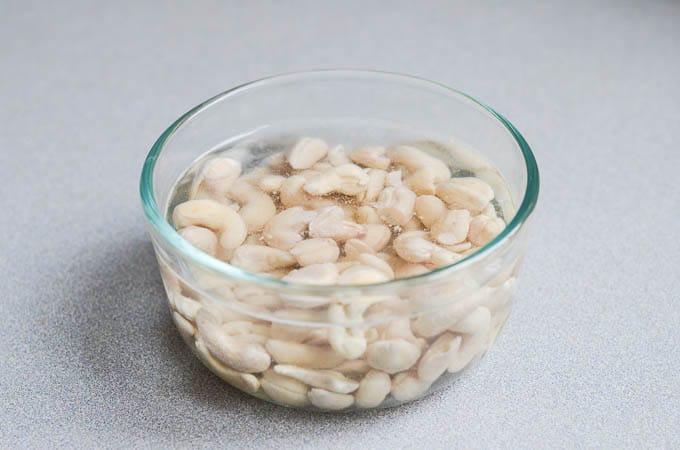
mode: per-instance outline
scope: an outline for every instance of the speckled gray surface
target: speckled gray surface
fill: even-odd
[[[672,1],[470,2],[362,2],[42,2],[4,0],[0,9],[0,175],[4,186],[0,193],[0,277],[3,325],[0,329],[0,447],[290,447],[377,448],[680,447],[680,184],[680,3]],[[359,415],[313,415],[278,408],[247,397],[223,385],[188,353],[171,324],[137,195],[137,178],[148,147],[173,119],[208,96],[248,80],[284,71],[333,66],[376,68],[410,73],[450,84],[478,96],[510,118],[534,147],[542,174],[542,190],[516,308],[507,328],[485,361],[450,389],[408,407]]]

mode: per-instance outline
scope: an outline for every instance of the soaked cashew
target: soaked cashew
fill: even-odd
[[[331,238],[337,241],[342,242],[362,235],[365,230],[363,226],[359,224],[350,221],[344,220],[344,211],[339,206],[328,206],[320,209],[309,224],[309,236],[317,238]]]
[[[450,171],[448,167],[444,162],[417,148],[410,146],[398,146],[387,149],[386,153],[393,163],[404,167],[413,173],[424,168],[428,168],[432,171],[435,182],[447,180],[450,176]]]
[[[376,169],[370,169],[367,171],[368,177],[368,181],[366,185],[366,189],[358,194],[357,195],[357,200],[363,203],[375,202],[385,186],[385,181],[387,173],[385,171]]]
[[[308,405],[309,401],[307,396],[309,389],[307,385],[299,381],[286,376],[281,375],[271,370],[267,370],[263,375],[260,381],[262,389],[273,400],[282,404],[300,407]]]
[[[491,218],[485,215],[478,215],[470,222],[468,239],[469,239],[471,243],[479,247],[485,245],[498,235],[505,228],[505,224],[503,220],[499,218]]]
[[[182,228],[194,225],[209,228],[219,234],[219,244],[225,249],[229,250],[237,248],[245,239],[247,235],[247,231],[246,224],[238,213],[230,208],[213,200],[205,199],[190,200],[176,206],[173,211],[173,222],[178,228]]]
[[[491,322],[491,314],[488,308],[482,307],[478,307],[451,328],[451,331],[463,334],[463,340],[459,350],[455,358],[449,362],[448,371],[454,373],[459,371],[468,365],[473,358],[481,354],[486,348]]]
[[[260,383],[257,377],[249,373],[241,373],[226,366],[213,357],[203,341],[198,338],[195,343],[195,346],[198,353],[215,372],[220,377],[231,384],[240,389],[251,394],[257,392],[260,386]]]
[[[383,271],[370,266],[369,265],[357,264],[343,271],[338,279],[338,284],[370,284],[384,282],[390,280],[390,276]]]
[[[454,245],[462,242],[466,240],[470,226],[471,217],[469,211],[465,210],[449,210],[438,220],[431,225],[430,230],[431,237],[438,243],[442,245]]]
[[[436,190],[436,195],[447,203],[448,207],[452,209],[467,209],[471,214],[476,215],[486,208],[489,203],[494,197],[494,193],[491,187],[486,183],[478,178],[472,177],[465,177],[461,178],[453,178],[445,182],[438,184]]]
[[[261,372],[267,369],[271,362],[270,356],[259,343],[238,340],[230,336],[221,328],[219,319],[211,314],[206,309],[202,309],[197,313],[196,320],[198,330],[209,352],[217,359],[235,371],[248,373]]]
[[[441,218],[442,218],[447,211],[445,204],[437,197],[433,195],[420,195],[415,202],[415,209],[416,215],[426,227],[430,227]]]
[[[337,354],[346,359],[353,359],[358,358],[365,352],[367,345],[363,330],[356,328],[352,328],[346,329],[340,326],[336,326],[328,329],[328,339],[331,346]],[[341,324],[346,322],[347,316],[343,307],[338,304],[333,304],[328,307],[328,320],[332,323],[336,323]]]
[[[349,408],[354,402],[354,397],[351,395],[334,393],[320,388],[312,388],[308,394],[308,398],[313,405],[321,409],[332,410],[339,410]]]
[[[266,348],[273,360],[280,364],[294,365],[312,369],[330,369],[340,364],[345,359],[335,353],[332,348],[292,342],[271,339],[266,343]]]
[[[402,234],[394,240],[393,246],[398,255],[405,260],[411,263],[423,263],[437,265],[442,265],[451,264],[462,258],[461,256],[436,245],[426,238],[427,233],[420,231],[411,231]]]
[[[329,163],[333,166],[338,166],[351,163],[351,161],[348,156],[344,149],[341,145],[338,145],[329,150],[326,158]]]
[[[204,192],[210,197],[219,199],[225,197],[232,184],[241,174],[242,168],[240,162],[231,158],[222,157],[219,157],[208,160],[205,164],[201,172],[195,181],[191,188],[191,198],[197,198]]]
[[[232,265],[254,272],[266,272],[285,267],[288,267],[296,264],[296,260],[289,252],[276,248],[260,245],[253,245],[245,244],[236,249],[230,262]]]
[[[360,194],[366,190],[369,180],[369,175],[358,166],[354,164],[345,164],[327,170],[317,175],[310,178],[304,185],[304,191],[309,194],[317,196],[325,195],[334,192],[352,196]]]
[[[399,338],[397,339],[383,340],[375,342],[368,347],[366,354],[366,359],[368,363],[372,368],[384,371],[389,374],[393,374],[407,370],[416,363],[421,354],[421,350],[415,345],[403,339]]]
[[[195,247],[212,256],[215,256],[217,252],[218,240],[214,232],[210,229],[198,226],[189,226],[180,229],[178,232],[182,237]]]
[[[304,239],[303,234],[306,230],[308,225],[317,214],[313,211],[308,211],[299,206],[287,209],[277,214],[268,221],[264,228],[262,236],[265,242],[270,246],[285,250],[289,250],[296,244]]]
[[[430,346],[421,359],[418,365],[417,371],[419,379],[429,382],[433,382],[443,374],[447,369],[456,359],[462,340],[460,336],[455,336],[450,333],[446,333],[438,337]]]
[[[328,151],[328,147],[327,143],[320,139],[306,137],[299,140],[290,150],[287,157],[289,165],[294,169],[305,169],[309,168],[317,162],[325,157]]]
[[[289,250],[301,266],[308,266],[314,264],[328,263],[337,261],[340,251],[338,246],[335,240],[328,238],[313,238],[299,242]]]
[[[411,372],[405,372],[395,375],[392,381],[392,385],[391,394],[397,401],[404,402],[412,400],[421,397],[429,388],[431,384],[418,378],[416,374]]]
[[[376,211],[372,206],[362,206],[357,208],[354,215],[356,221],[361,224],[383,224],[382,220]]]
[[[364,235],[359,237],[358,239],[370,247],[373,251],[378,252],[383,250],[388,244],[392,236],[391,230],[388,226],[380,224],[366,224],[364,227]]]
[[[228,196],[240,204],[240,208],[238,212],[247,226],[249,231],[252,232],[261,230],[264,226],[276,213],[276,207],[273,201],[269,195],[249,183],[243,181],[234,183],[229,191]]]
[[[375,252],[371,247],[364,242],[358,239],[350,239],[345,242],[343,249],[346,257],[355,260],[360,254],[365,253],[374,254]]]
[[[390,392],[391,388],[391,381],[389,375],[383,372],[376,370],[371,370],[363,377],[354,396],[356,406],[363,408],[374,408],[381,404]]]
[[[269,174],[271,175],[266,175],[259,179],[257,182],[258,187],[263,191],[268,193],[272,193],[279,192],[286,178],[280,175],[273,175]]]
[[[367,167],[376,169],[387,170],[391,163],[390,159],[385,156],[385,147],[379,146],[368,146],[366,147],[357,147],[350,152],[349,157],[354,163]]]
[[[381,193],[375,206],[379,216],[386,222],[393,225],[404,225],[413,217],[416,194],[405,186],[399,186],[397,187],[387,187]]]
[[[273,370],[277,373],[295,379],[313,387],[320,388],[333,392],[343,394],[348,394],[353,392],[359,387],[359,383],[347,378],[342,374],[338,372],[330,370],[317,370],[307,369],[291,365],[281,365],[274,366]]]

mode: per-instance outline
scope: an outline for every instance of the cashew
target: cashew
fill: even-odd
[[[472,248],[472,244],[467,241],[452,245],[443,245],[444,248],[452,252],[457,253],[462,253],[466,252]]]
[[[279,192],[286,178],[280,175],[276,175],[270,174],[271,175],[266,175],[259,179],[257,183],[258,187],[263,191],[268,193],[272,193]]]
[[[334,262],[338,259],[340,251],[338,245],[333,239],[327,238],[314,238],[300,241],[289,250],[301,266],[307,266],[315,264],[327,263]]]
[[[301,139],[290,149],[287,157],[289,165],[294,169],[305,169],[309,168],[317,162],[325,157],[328,151],[328,145],[323,140],[315,138],[306,137]]]
[[[307,385],[289,377],[284,376],[277,373],[272,370],[267,370],[260,381],[263,391],[274,401],[286,405],[301,407],[308,405],[309,401],[307,395],[309,388]]]
[[[395,271],[395,277],[396,279],[416,276],[430,271],[427,267],[420,264],[405,263],[400,265],[399,265]]]
[[[331,346],[337,354],[346,359],[355,359],[360,357],[365,352],[367,345],[362,329],[352,328],[348,330],[340,326],[335,326],[328,329],[328,339]],[[338,304],[333,304],[328,307],[328,318],[331,323],[343,324],[347,320],[347,316],[343,307]]]
[[[194,300],[179,293],[174,293],[170,296],[174,309],[186,319],[189,321],[193,322],[196,320],[196,316],[198,312],[201,308],[201,304],[197,301]]]
[[[363,205],[356,209],[354,216],[357,222],[361,224],[383,224],[383,222],[378,214],[372,206]]]
[[[396,187],[386,187],[381,193],[375,205],[377,211],[380,217],[386,222],[393,225],[403,225],[407,223],[413,215],[415,202],[416,198],[416,194],[403,185]]]
[[[447,210],[445,204],[437,197],[433,195],[420,195],[415,202],[415,211],[416,215],[426,227],[430,227],[444,215]]]
[[[252,305],[256,305],[271,308],[279,307],[282,303],[278,294],[274,291],[245,285],[234,288],[234,295],[241,301]],[[289,271],[285,270],[286,274]]]
[[[402,170],[395,170],[388,173],[385,179],[385,187],[398,187],[403,185],[402,176]]]
[[[465,210],[450,210],[432,225],[431,224],[430,234],[435,241],[443,245],[454,245],[465,241],[467,237],[471,219],[469,211]]]
[[[394,279],[394,272],[391,266],[386,262],[377,256],[369,253],[363,253],[357,256],[357,261],[367,266],[369,266],[379,270],[386,274],[390,279]]]
[[[266,223],[276,214],[276,207],[271,197],[249,183],[243,181],[234,183],[229,191],[228,197],[238,202],[241,207],[238,212],[247,226],[249,231],[253,232],[261,230]]]
[[[494,193],[491,187],[479,178],[471,177],[464,177],[460,178],[453,178],[445,182],[437,184],[436,195],[447,203],[448,207],[452,209],[465,209],[469,210],[471,214],[476,215],[486,208],[489,203],[494,197]]]
[[[235,387],[248,393],[253,394],[259,390],[260,383],[256,376],[249,373],[244,373],[231,369],[220,362],[211,355],[205,344],[200,338],[195,341],[195,346],[199,355],[212,370],[220,377]]]
[[[411,231],[402,234],[394,240],[393,246],[398,255],[405,260],[412,263],[425,263],[439,266],[442,265],[452,264],[462,258],[461,256],[436,245],[430,241],[426,239],[427,233],[420,231]]]
[[[431,383],[419,379],[416,374],[409,372],[404,372],[396,375],[393,379],[391,393],[394,398],[400,402],[405,402],[413,400],[420,397],[425,394],[430,387]]]
[[[380,224],[366,224],[364,227],[365,232],[363,236],[359,237],[360,242],[361,241],[377,252],[383,250],[387,245],[392,237],[391,229],[388,226]]]
[[[313,170],[318,172],[322,172],[331,168],[334,167],[331,163],[322,161],[314,164],[311,168]]]
[[[325,171],[309,179],[304,185],[304,191],[309,194],[318,196],[336,192],[342,194],[353,196],[360,194],[366,190],[369,180],[368,174],[355,164],[344,164]]]
[[[218,239],[214,232],[207,228],[193,225],[179,229],[178,232],[185,240],[200,250],[212,256],[215,256],[217,252]]]
[[[213,200],[205,199],[198,200],[190,200],[176,206],[173,211],[173,221],[176,227],[182,228],[194,225],[201,226],[211,229],[219,234],[219,244],[225,249],[229,250],[237,248],[245,239],[247,235],[247,231],[246,224],[238,213],[230,208]]]
[[[433,382],[446,371],[450,364],[452,364],[458,356],[459,349],[461,345],[462,340],[460,336],[456,336],[450,333],[446,333],[439,336],[430,346],[420,360],[417,371],[419,379],[429,382]]]
[[[343,249],[346,257],[355,260],[360,254],[365,253],[374,254],[375,252],[372,248],[362,241],[358,239],[350,239],[345,242]]]
[[[480,214],[484,215],[490,218],[494,218],[498,217],[497,214],[495,206],[491,203],[489,203],[481,212]]]
[[[439,180],[436,170],[429,166],[425,166],[417,170],[407,177],[404,182],[410,189],[419,195],[434,194],[436,191],[436,185]]]
[[[329,369],[338,365],[345,359],[337,355],[333,349],[328,347],[322,347],[299,343],[271,339],[266,343],[266,348],[277,363],[294,365],[314,369]]]
[[[401,232],[404,233],[410,231],[422,231],[424,228],[423,224],[420,221],[414,214],[409,221],[404,224],[400,226]]]
[[[272,369],[277,373],[295,379],[310,386],[327,390],[333,392],[343,394],[348,394],[355,391],[359,387],[359,383],[347,378],[342,374],[338,372],[330,370],[313,370],[291,365],[277,365]]]
[[[385,179],[387,174],[385,171],[376,169],[370,169],[367,171],[368,175],[368,180],[365,190],[357,195],[357,201],[364,203],[375,202],[385,185]]]
[[[438,335],[446,330],[451,328],[463,319],[469,313],[488,297],[489,289],[480,289],[475,292],[468,294],[462,293],[463,297],[459,299],[450,305],[444,308],[439,308],[435,311],[426,314],[419,317],[413,322],[412,327],[413,331],[419,335],[428,338]]]
[[[391,381],[389,375],[383,372],[375,370],[371,370],[363,377],[355,394],[355,403],[358,408],[372,408],[376,407],[382,403],[391,390]]]
[[[409,172],[414,173],[419,170],[426,167],[430,169],[436,182],[447,180],[450,176],[450,171],[447,165],[442,161],[417,148],[409,146],[398,146],[387,149],[386,153],[393,163],[406,168]]]
[[[353,284],[357,285],[378,283],[388,281],[390,280],[390,276],[383,271],[367,265],[357,264],[359,265],[354,265],[342,272],[338,280],[338,284]]]
[[[339,410],[349,408],[354,402],[354,397],[351,395],[334,393],[323,389],[315,388],[311,388],[308,394],[308,398],[313,405],[321,409],[332,410]]]
[[[186,338],[190,338],[194,336],[196,332],[194,325],[179,313],[175,311],[172,314],[173,319],[181,335]]]
[[[316,215],[309,224],[309,234],[311,237],[326,238],[332,238],[338,241],[343,242],[349,239],[361,236],[365,231],[364,226],[350,221],[344,220],[344,213],[343,209],[337,206],[330,206],[319,209]]]
[[[331,263],[320,263],[310,265],[297,270],[293,270],[283,278],[286,281],[305,284],[324,285],[330,285],[335,283],[338,279],[338,272],[336,266]]]
[[[415,345],[403,339],[394,339],[377,341],[369,346],[366,352],[366,359],[368,363],[372,368],[380,370],[390,374],[393,374],[407,370],[415,364],[420,356],[421,350]]]
[[[308,211],[299,206],[287,209],[277,214],[268,221],[264,228],[262,236],[265,242],[270,246],[278,248],[282,250],[289,250],[296,244],[304,239],[302,235],[306,230],[308,225],[317,214],[313,211]]]
[[[265,272],[285,267],[291,266],[296,264],[296,260],[289,252],[276,248],[260,245],[251,245],[245,244],[236,249],[230,262],[233,265],[252,272]]]
[[[385,156],[385,147],[379,146],[367,146],[365,147],[357,147],[350,152],[349,157],[353,162],[370,168],[385,170],[389,167],[391,163],[390,159]]]
[[[486,349],[491,323],[491,315],[489,309],[482,307],[478,307],[469,314],[462,320],[450,328],[451,331],[463,334],[462,344],[454,359],[448,363],[448,371],[452,373],[458,372],[468,365],[473,358],[479,355]]]
[[[305,326],[301,326],[289,325],[284,322],[291,321],[324,323],[327,319],[327,315],[325,311],[321,311],[309,309],[298,309],[291,308],[275,311],[274,316],[279,320],[272,322],[270,330],[270,335],[273,339],[287,341],[310,344],[317,342],[323,344],[327,343],[328,328],[312,328]]]
[[[347,154],[342,146],[339,145],[332,148],[328,151],[327,158],[328,162],[333,166],[338,166],[351,163],[351,162]]]
[[[284,207],[289,208],[297,206],[307,206],[312,201],[312,197],[304,191],[304,185],[308,182],[306,178],[300,175],[293,175],[285,180],[280,187],[279,192],[279,198]]]
[[[242,168],[240,162],[231,158],[221,157],[216,157],[206,162],[198,177],[195,180],[190,191],[190,198],[196,198],[204,190],[210,197],[219,198],[225,197],[233,182],[240,176]]]
[[[351,360],[348,360],[333,368],[334,371],[341,373],[346,376],[352,379],[361,379],[365,374],[371,370],[370,366],[362,359],[355,359]]]
[[[479,247],[485,245],[502,232],[505,227],[505,224],[503,220],[499,218],[491,218],[485,215],[478,215],[470,222],[468,239],[469,239],[471,243]]]
[[[253,342],[245,342],[237,340],[230,336],[221,328],[219,319],[206,310],[208,309],[203,308],[196,314],[196,323],[200,334],[209,352],[217,359],[236,371],[250,373],[257,372],[261,372],[267,369],[271,362],[270,356],[260,344]]]

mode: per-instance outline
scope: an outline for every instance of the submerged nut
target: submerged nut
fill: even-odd
[[[440,377],[456,359],[457,354],[461,344],[462,338],[449,333],[445,333],[440,336],[432,343],[419,362],[417,371],[419,379],[429,382],[432,382]]]
[[[413,217],[416,194],[405,186],[400,186],[396,187],[387,187],[381,193],[375,205],[377,211],[380,217],[386,222],[393,225],[404,225]]]
[[[240,204],[239,214],[247,225],[250,232],[258,231],[262,229],[267,222],[276,214],[276,207],[273,201],[269,195],[247,182],[242,181],[234,183],[229,191],[228,196]]]
[[[173,221],[176,227],[182,228],[194,225],[209,228],[219,234],[219,244],[224,248],[228,250],[234,249],[240,245],[245,239],[247,235],[247,228],[245,223],[239,214],[231,208],[225,205],[209,199],[199,199],[197,200],[190,200],[176,206],[173,211]]]
[[[402,145],[387,149],[386,153],[393,163],[404,167],[413,173],[423,168],[428,168],[432,171],[435,182],[446,180],[450,177],[450,171],[447,165],[439,159],[415,147]]]
[[[178,232],[182,237],[192,245],[202,251],[214,257],[217,253],[218,239],[214,232],[207,228],[193,225],[179,229]]]
[[[211,314],[207,309],[203,308],[196,314],[196,324],[201,337],[210,353],[217,359],[235,371],[249,373],[261,372],[267,369],[271,362],[270,356],[260,343],[239,340],[227,334],[222,328],[219,318]]]
[[[334,262],[338,259],[340,252],[339,248],[335,240],[328,238],[312,238],[300,242],[293,246],[289,251],[296,259],[301,266],[307,266],[315,264]]]
[[[356,406],[360,408],[374,408],[381,404],[390,392],[391,388],[391,381],[389,376],[384,372],[376,370],[371,370],[363,377],[354,396]]]
[[[317,138],[306,137],[301,139],[290,149],[287,157],[289,165],[294,169],[308,169],[317,162],[325,157],[328,151],[328,144],[322,140]]]
[[[501,219],[496,217],[492,218],[486,215],[480,215],[474,217],[470,223],[468,238],[473,245],[480,247],[485,245],[502,232],[505,227],[505,222]]]
[[[306,384],[292,378],[279,374],[272,370],[268,370],[263,375],[262,379],[260,380],[261,386],[265,393],[274,401],[282,404],[300,407],[308,405],[309,401],[307,395],[309,388]]]
[[[273,360],[280,364],[288,364],[313,369],[330,369],[340,364],[345,359],[336,354],[332,348],[293,342],[289,342],[275,339],[270,339],[266,344],[266,348]]]
[[[431,225],[430,234],[435,241],[442,245],[452,245],[460,243],[466,240],[470,226],[471,217],[469,211],[464,210],[449,210],[438,220]]]
[[[367,362],[373,368],[392,374],[407,370],[415,364],[420,356],[421,350],[415,345],[403,339],[402,338],[377,341],[369,346],[366,353]]]
[[[285,250],[289,250],[295,245],[303,240],[303,234],[306,230],[309,224],[316,215],[315,211],[308,211],[299,206],[296,206],[282,211],[270,219],[265,226],[262,235],[265,242],[270,246]]]
[[[309,236],[317,238],[331,238],[341,242],[360,236],[364,233],[364,226],[344,219],[345,215],[343,209],[338,206],[328,206],[320,209],[309,224]]]
[[[268,272],[280,268],[292,266],[296,264],[296,260],[289,252],[276,248],[260,245],[253,245],[245,244],[235,250],[230,263],[233,265],[252,272]]]
[[[415,202],[415,209],[416,215],[426,227],[430,227],[441,218],[442,218],[447,211],[446,207],[442,200],[433,195],[420,195]]]
[[[224,198],[232,185],[241,174],[242,168],[240,162],[234,159],[225,157],[216,157],[207,161],[192,186],[190,196],[195,199],[204,190],[210,197],[218,198]]]
[[[385,156],[385,147],[379,146],[367,146],[365,147],[357,147],[350,152],[349,157],[353,162],[370,168],[385,170],[390,166],[391,162],[389,158]]]
[[[369,175],[358,166],[354,164],[343,164],[345,165],[336,166],[310,178],[304,185],[304,191],[309,194],[319,196],[329,194],[333,192],[353,196],[361,193],[365,191],[369,181]]]
[[[308,396],[311,404],[321,409],[332,410],[341,410],[350,407],[354,401],[354,397],[351,395],[335,393],[319,388],[313,388],[309,391]]]
[[[463,369],[475,357],[479,355],[486,349],[491,323],[491,314],[488,308],[482,307],[478,307],[471,312],[462,320],[451,327],[451,331],[463,334],[462,343],[459,350],[454,358],[449,362],[448,371],[454,373]]]
[[[493,189],[486,183],[480,179],[475,177],[463,177],[461,178],[453,178],[437,185],[436,191],[436,195],[444,201],[452,209],[467,209],[471,214],[476,215],[486,208],[489,203],[494,197]]]
[[[338,372],[330,370],[316,370],[308,369],[291,365],[279,365],[274,366],[273,370],[277,373],[300,381],[310,386],[327,390],[333,392],[343,394],[348,394],[355,391],[359,387],[359,383],[348,378]]]

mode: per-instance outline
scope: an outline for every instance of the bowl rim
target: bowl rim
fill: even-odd
[[[143,209],[148,221],[164,241],[194,264],[205,267],[218,274],[231,278],[253,282],[272,289],[320,293],[366,290],[379,290],[388,288],[411,287],[414,282],[431,280],[465,268],[484,258],[509,239],[519,230],[528,219],[536,205],[539,191],[539,173],[537,163],[530,147],[522,135],[506,118],[489,106],[466,93],[441,83],[420,77],[385,71],[361,69],[318,69],[312,70],[291,72],[265,77],[242,84],[218,94],[199,104],[185,113],[171,124],[157,139],[146,156],[140,178],[140,192]],[[288,282],[280,279],[242,269],[204,253],[184,240],[161,212],[155,199],[153,185],[153,177],[157,159],[161,153],[167,140],[188,121],[214,104],[230,97],[251,89],[286,79],[306,76],[324,76],[328,77],[367,76],[386,80],[416,83],[426,87],[442,89],[453,95],[463,97],[482,109],[485,113],[500,122],[515,140],[519,147],[525,163],[526,173],[526,188],[520,205],[515,215],[499,235],[475,252],[456,262],[418,275],[376,283],[360,285],[314,285]]]

